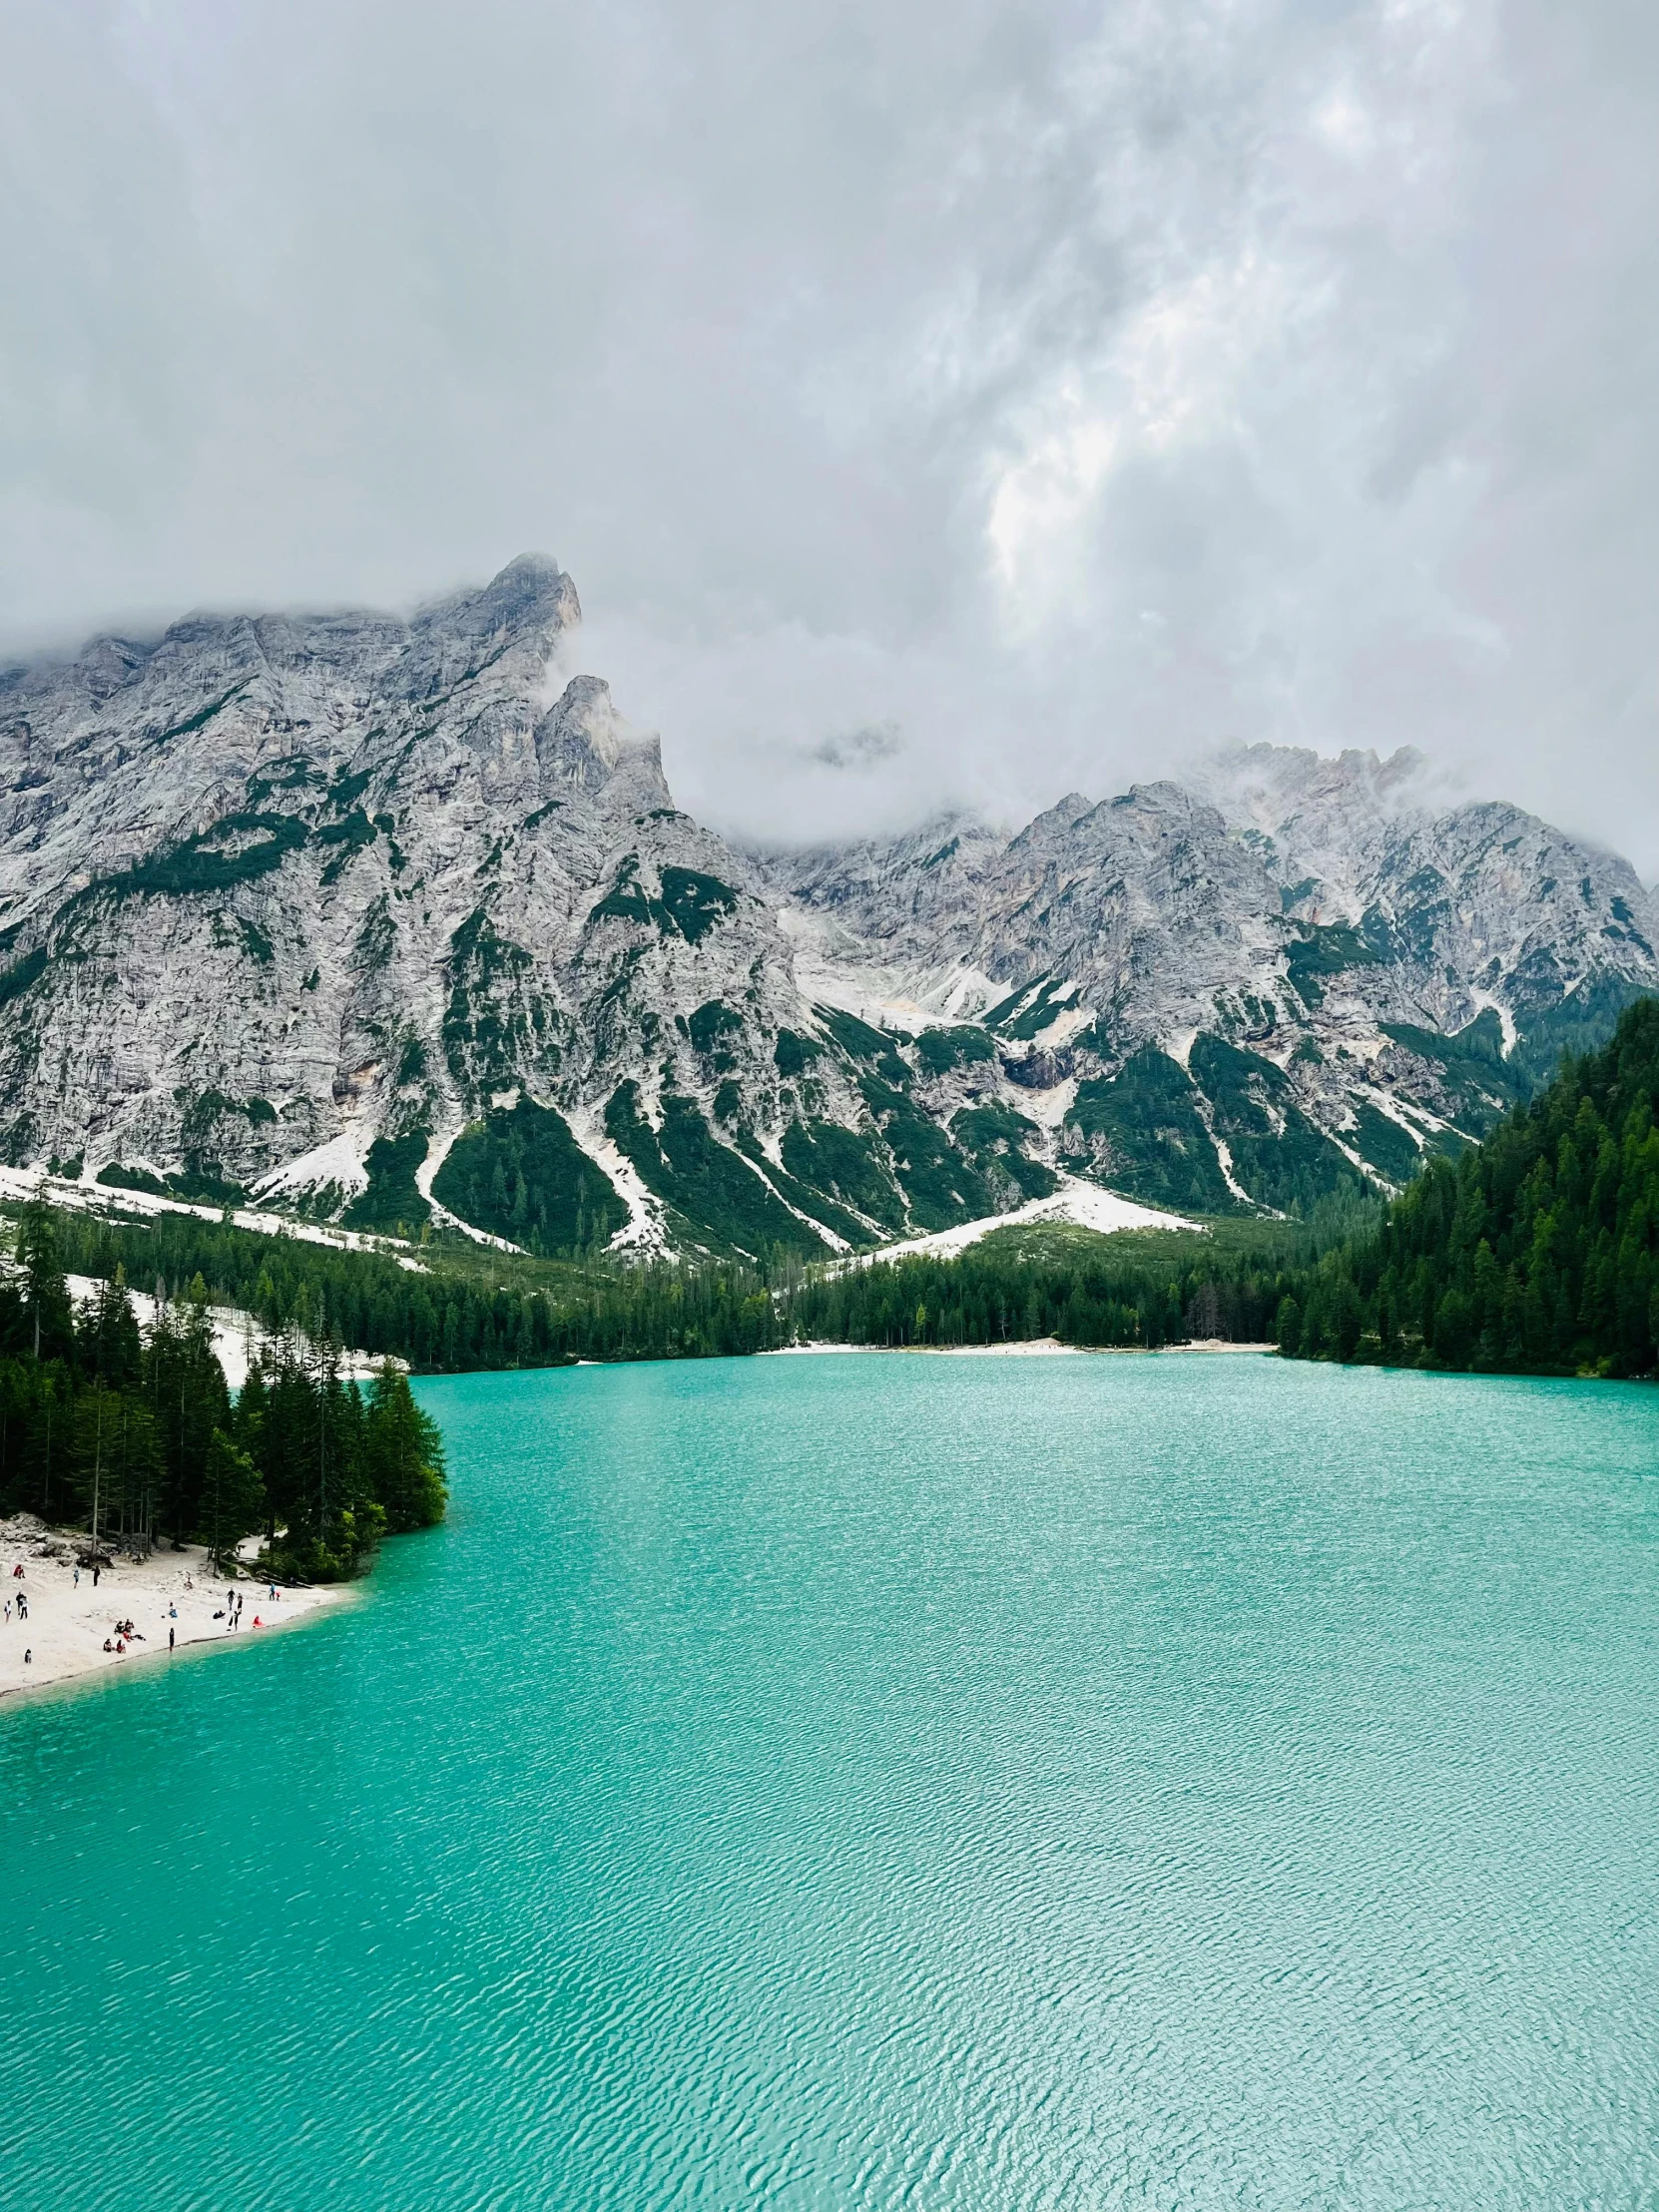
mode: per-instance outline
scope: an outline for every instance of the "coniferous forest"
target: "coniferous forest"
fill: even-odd
[[[1436,1162],[1394,1201],[1380,1229],[1331,1249],[1282,1303],[1275,1331],[1286,1355],[1463,1370],[1643,1377],[1655,1373],[1659,1320],[1659,1001],[1644,998],[1627,1009],[1604,1049],[1565,1061],[1557,1080],[1454,1162]]]
[[[222,1565],[248,1535],[265,1536],[265,1558],[274,1576],[296,1581],[340,1581],[362,1571],[382,1534],[408,1531],[442,1519],[446,1497],[441,1439],[396,1368],[384,1365],[365,1392],[340,1378],[338,1343],[289,1331],[254,1368],[234,1402],[214,1347],[208,1286],[199,1272],[171,1298],[161,1284],[153,1324],[140,1329],[120,1262],[78,1313],[70,1299],[56,1221],[48,1209],[29,1207],[18,1224],[15,1272],[0,1284],[0,1512],[28,1511],[88,1529],[89,1544],[145,1552],[162,1543],[202,1542]]]

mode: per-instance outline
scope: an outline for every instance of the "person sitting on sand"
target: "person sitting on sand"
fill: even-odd
[[[256,1629],[260,1628],[263,1624],[261,1617],[257,1614],[254,1619],[253,1625]]]
[[[114,1645],[109,1637],[106,1637],[103,1644],[103,1651],[106,1653],[112,1653],[114,1649]]]

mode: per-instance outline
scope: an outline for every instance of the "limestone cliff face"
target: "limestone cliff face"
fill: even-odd
[[[549,1252],[615,1237],[758,1255],[781,1243],[820,1253],[959,1221],[1046,1191],[1064,1165],[1183,1207],[1308,1204],[1346,1179],[1397,1184],[1428,1148],[1475,1129],[1657,979],[1648,898],[1629,868],[1504,806],[1429,807],[1416,758],[1238,751],[1189,788],[1154,783],[1100,804],[1073,794],[1011,837],[962,819],[832,851],[739,855],[673,806],[655,738],[631,730],[598,680],[559,672],[580,613],[574,584],[551,562],[533,557],[409,620],[364,614],[187,619],[154,640],[95,639],[78,657],[0,672],[0,1156],[190,1194],[248,1190],[387,1228],[441,1214]]]
[[[748,1118],[776,1140],[780,1115],[776,1031],[802,1015],[786,942],[721,843],[673,807],[655,739],[632,732],[595,679],[553,677],[559,645],[580,617],[574,585],[549,561],[522,559],[488,585],[403,622],[364,616],[185,621],[150,643],[99,639],[73,662],[9,672],[0,695],[0,753],[8,801],[0,846],[2,1142],[13,1163],[55,1158],[186,1188],[251,1187],[278,1170],[289,1198],[317,1184],[335,1200],[359,1191],[374,1145],[429,1138],[433,1151],[515,1089],[571,1118],[606,1153],[605,1110],[624,1083],[648,1126],[666,1086],[704,1107],[736,1075]],[[820,1074],[820,1101],[858,1119],[856,1090],[830,1066]],[[715,1024],[718,1051],[692,1042]]]
[[[1659,986],[1651,900],[1629,865],[1500,803],[1434,809],[1415,753],[1319,755],[1262,746],[1221,757],[1187,788],[1159,782],[1098,804],[1074,793],[1005,841],[975,823],[940,822],[923,834],[850,849],[762,855],[759,866],[794,930],[851,1002],[913,1020],[973,1014],[996,1036],[999,1061],[1067,1158],[1145,1195],[1197,1206],[1222,1194],[1290,1204],[1333,1176],[1336,1155],[1376,1184],[1403,1181],[1426,1146],[1451,1146],[1552,1072],[1561,1049],[1598,1042],[1629,998]]]

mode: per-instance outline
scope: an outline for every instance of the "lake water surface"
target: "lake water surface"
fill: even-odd
[[[527,2212],[544,2207],[1344,2208],[1653,2208],[1659,2185],[1659,1392],[1625,1386],[1348,1373],[1240,1356],[1029,1360],[822,1357],[425,1382],[452,1455],[450,1524],[388,1548],[363,1602],[290,1633],[0,1708],[0,2203],[43,2212]]]

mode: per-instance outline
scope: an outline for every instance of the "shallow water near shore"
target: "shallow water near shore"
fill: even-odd
[[[387,1548],[364,1601],[237,1654],[0,1708],[6,2018],[0,2045],[0,2204],[80,2212],[460,2212],[589,2207],[1359,2208],[1652,2207],[1659,2187],[1659,1393],[1632,1386],[1348,1373],[1252,1358],[952,1361],[807,1358],[426,1381],[451,1453],[450,1523]]]

